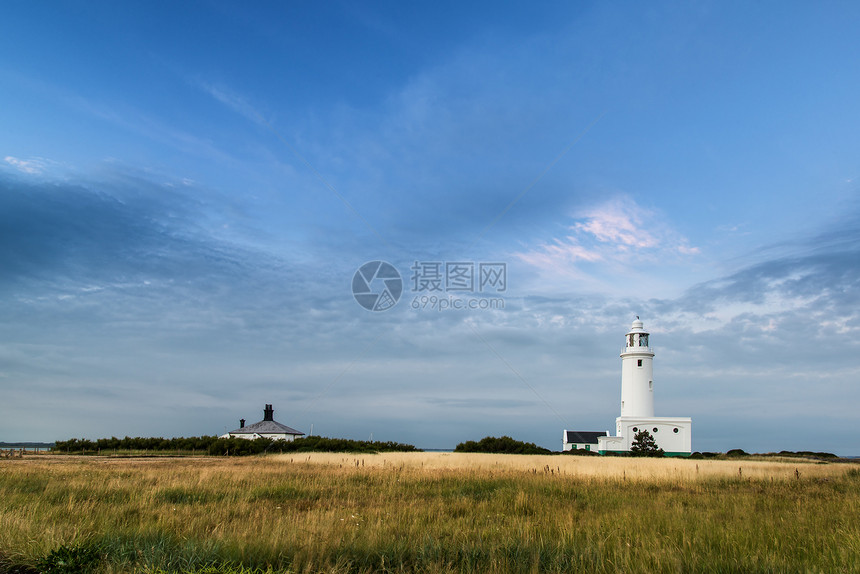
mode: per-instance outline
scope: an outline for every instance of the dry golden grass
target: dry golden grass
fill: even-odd
[[[716,572],[858,571],[860,565],[860,474],[853,465],[780,462],[423,453],[360,455],[314,453],[242,458],[121,458],[38,456],[0,462],[0,558],[31,565],[57,547],[84,544],[97,548],[103,559],[101,571],[163,570],[180,572],[218,563],[224,572],[241,565],[299,572],[447,572],[451,571]]]
[[[544,473],[548,469],[566,476],[583,478],[640,480],[649,481],[671,481],[737,477],[787,479],[796,478],[797,471],[805,476],[821,478],[840,476],[845,470],[844,466],[829,464],[819,464],[802,459],[791,459],[762,461],[752,460],[694,460],[682,458],[637,458],[560,455],[507,455],[472,453],[397,452],[373,455],[352,455],[336,453],[315,453],[272,455],[271,460],[300,462],[317,465],[336,466],[383,467],[434,470],[537,472]]]

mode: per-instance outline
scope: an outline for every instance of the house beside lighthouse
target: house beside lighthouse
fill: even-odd
[[[267,438],[277,440],[282,440],[291,441],[304,435],[304,433],[282,424],[274,420],[273,416],[274,410],[272,404],[266,404],[263,411],[264,415],[263,420],[245,427],[245,419],[240,419],[240,427],[221,436],[220,438],[240,438],[252,440],[259,438]]]
[[[602,454],[610,452],[629,452],[637,432],[645,430],[654,438],[657,444],[667,455],[682,456],[691,454],[691,417],[656,417],[654,407],[653,359],[655,355],[649,341],[649,334],[644,328],[643,322],[637,317],[625,337],[625,346],[621,351],[622,368],[620,415],[616,420],[615,436],[593,436],[594,445],[589,445],[589,450],[596,450]],[[564,450],[577,447],[568,443],[569,431],[564,430]]]

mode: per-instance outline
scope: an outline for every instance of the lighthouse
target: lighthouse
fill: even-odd
[[[625,452],[630,450],[636,434],[646,430],[655,440],[657,444],[668,455],[683,456],[691,454],[692,420],[688,417],[655,417],[653,361],[655,353],[650,344],[650,333],[645,330],[643,322],[637,316],[626,333],[623,347],[620,356],[622,362],[620,415],[616,420],[616,434],[596,437],[598,451],[602,454],[609,452]]]
[[[654,354],[649,344],[649,333],[644,330],[643,323],[637,316],[625,338],[626,344],[620,355],[622,363],[621,406],[621,417],[654,417],[653,369],[652,364]]]

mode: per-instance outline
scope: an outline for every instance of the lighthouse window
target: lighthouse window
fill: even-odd
[[[634,433],[637,432],[638,432],[638,427],[633,427],[633,429],[632,429]]]
[[[628,335],[628,345],[629,347],[633,347],[634,345],[634,336],[635,335],[632,334]]]
[[[643,346],[647,347],[648,345],[648,336],[647,334],[643,334],[639,336],[639,346]]]
[[[679,430],[676,426],[673,430],[673,432],[677,434],[679,431]]]
[[[637,366],[640,367],[642,366],[642,359],[638,359],[637,362]]]
[[[654,427],[653,430],[654,433],[657,433],[658,432],[658,428],[656,427]]]
[[[649,390],[652,390],[653,386],[653,381],[649,381]]]

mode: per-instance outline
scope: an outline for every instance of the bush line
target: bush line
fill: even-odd
[[[91,440],[74,438],[64,441],[57,441],[51,451],[57,453],[82,454],[98,454],[104,451],[126,451],[203,453],[215,456],[243,456],[267,453],[309,452],[349,452],[367,454],[386,452],[421,452],[412,445],[393,442],[371,441],[362,441],[314,436],[305,437],[291,441],[263,438],[254,439],[222,438],[215,436],[202,436],[186,438],[152,438],[132,437]]]

